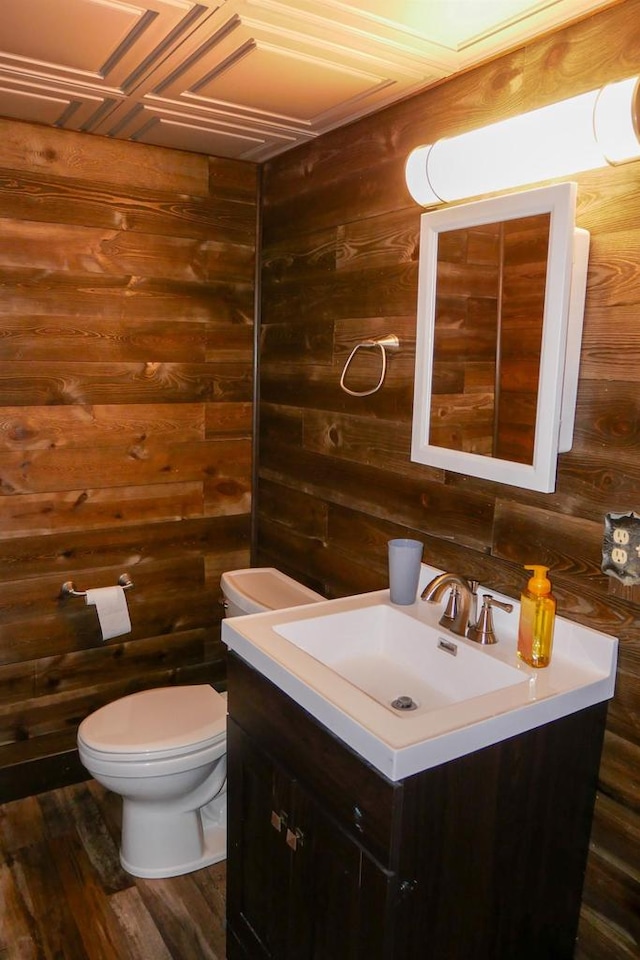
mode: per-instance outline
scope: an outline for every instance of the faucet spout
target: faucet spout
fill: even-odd
[[[432,579],[422,592],[421,599],[432,602],[438,602],[446,589],[450,588],[457,591],[458,597],[458,602],[454,607],[454,613],[451,617],[446,611],[439,623],[458,635],[464,637],[468,629],[472,596],[472,589],[468,581],[460,575],[448,573],[443,573]]]

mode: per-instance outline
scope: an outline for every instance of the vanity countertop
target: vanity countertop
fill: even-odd
[[[444,605],[417,600],[412,606],[392,606],[387,590],[223,620],[222,641],[389,779],[399,780],[612,698],[614,690],[618,640],[559,616],[556,620],[552,663],[544,669],[532,669],[517,659],[516,644],[519,604],[481,585],[478,595],[489,592],[497,599],[514,604],[512,614],[495,608],[494,621],[499,643],[483,647],[437,626]],[[327,644],[331,643],[330,629],[336,614],[359,612],[369,617],[386,611],[373,608],[389,608],[423,627],[441,639],[489,658],[521,673],[516,682],[492,691],[413,712],[399,712],[386,706],[327,665],[282,635],[296,628],[323,624],[328,616]],[[423,564],[419,589],[441,571]]]

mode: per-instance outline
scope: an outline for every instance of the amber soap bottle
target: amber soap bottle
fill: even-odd
[[[530,666],[539,668],[548,666],[551,659],[556,609],[556,601],[551,592],[551,584],[547,576],[548,568],[540,565],[531,565],[524,568],[534,572],[521,596],[521,601],[517,651],[519,658]]]

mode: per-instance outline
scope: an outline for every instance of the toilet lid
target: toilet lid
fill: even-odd
[[[79,734],[84,742],[93,749],[108,752],[151,752],[195,745],[203,741],[214,740],[226,734],[226,699],[206,684],[151,689],[129,695],[105,705],[86,718],[80,725]]]

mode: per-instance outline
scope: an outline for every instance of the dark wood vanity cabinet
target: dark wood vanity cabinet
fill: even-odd
[[[232,762],[238,790],[232,792],[241,805],[234,813],[233,841],[234,863],[228,875],[229,939],[237,938],[244,950],[228,944],[227,958],[248,957],[342,960],[383,957],[381,916],[387,897],[388,877],[347,833],[325,815],[321,807],[301,785],[267,755],[231,720],[229,742],[234,758]],[[373,883],[362,881],[379,873]]]
[[[606,710],[604,703],[399,782],[391,782],[354,753],[285,694],[236,656],[229,654],[227,960],[570,960],[573,954]]]

